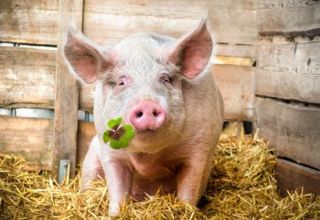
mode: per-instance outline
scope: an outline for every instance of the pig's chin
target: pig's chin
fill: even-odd
[[[165,148],[167,143],[166,138],[164,133],[160,131],[148,130],[144,130],[146,131],[136,131],[135,137],[134,138],[131,142],[131,144],[129,148],[128,149],[129,151],[138,152],[155,153]]]

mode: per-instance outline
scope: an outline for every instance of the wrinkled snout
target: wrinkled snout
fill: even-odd
[[[145,131],[152,130],[154,131],[160,128],[164,123],[166,119],[166,111],[157,103],[153,101],[147,100],[143,100],[145,101],[141,101],[135,106],[134,106],[129,114],[129,119],[133,126],[139,131]]]

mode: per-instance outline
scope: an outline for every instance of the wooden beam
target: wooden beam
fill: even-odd
[[[288,158],[302,164],[304,164],[317,169],[320,169],[320,121],[320,108],[312,106],[306,106],[302,103],[292,103],[292,104],[281,101],[268,98],[256,98],[256,128],[259,129],[259,135],[268,141],[270,146],[271,147],[276,149],[276,155],[283,157]]]
[[[37,107],[54,109],[54,91],[56,67],[56,51],[54,50],[35,49],[29,48],[5,47],[0,47],[0,106],[9,108],[12,107]]]
[[[57,64],[56,87],[55,112],[54,123],[54,142],[53,167],[55,172],[57,173],[59,168],[59,163],[61,159],[69,159],[71,163],[70,166],[70,173],[72,177],[75,174],[77,143],[78,115],[79,90],[77,81],[69,74],[64,61],[61,55],[63,49],[64,37],[66,33],[68,25],[75,25],[77,28],[82,29],[83,1],[79,0],[59,0],[59,36],[58,47]]]
[[[281,193],[285,195],[287,190],[290,191],[294,191],[295,189],[303,187],[305,193],[311,193],[315,194],[320,195],[320,171],[318,170],[307,167],[294,163],[290,161],[278,158],[276,165],[276,177],[278,181],[278,185]]]

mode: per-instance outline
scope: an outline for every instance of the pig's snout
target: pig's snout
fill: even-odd
[[[166,119],[166,111],[157,103],[153,101],[145,100],[144,101],[140,101],[137,105],[133,107],[130,113],[129,118],[130,121],[135,128],[139,131],[145,131],[152,130],[154,131],[160,128],[164,123]]]

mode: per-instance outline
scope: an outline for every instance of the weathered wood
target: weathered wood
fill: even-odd
[[[214,7],[209,9],[208,19],[216,43],[217,42],[239,43],[244,44],[256,44],[258,35],[256,25],[256,10],[247,10],[234,8],[228,9],[222,9],[218,7]]]
[[[77,163],[79,163],[81,164],[88,150],[88,148],[92,139],[96,133],[95,127],[93,122],[89,122],[79,121],[78,137],[77,156]]]
[[[283,159],[278,159],[276,164],[276,168],[278,184],[281,194],[286,194],[287,190],[289,191],[293,191],[296,189],[303,187],[305,193],[311,193],[315,194],[320,195],[320,171],[303,166],[297,164]]]
[[[31,163],[43,169],[51,170],[52,160],[52,135],[53,125],[52,120],[44,119],[25,118],[5,116],[0,116],[0,153],[13,154],[22,156]]]
[[[88,111],[92,113],[93,111],[93,97],[94,89],[95,85],[93,84],[91,85],[81,85],[80,90],[80,109],[83,110]]]
[[[256,59],[256,47],[255,45],[251,45],[231,44],[226,44],[216,43],[214,42],[213,54],[218,56],[222,56],[241,57],[245,57],[250,58],[254,60]]]
[[[231,7],[231,2],[225,3],[229,6],[223,7],[219,7],[224,3],[219,3],[215,4],[216,1],[202,0],[195,2],[189,0],[177,1],[165,1],[157,0],[153,1],[109,0],[87,0],[85,4],[84,32],[100,44],[113,45],[120,40],[133,33],[140,32],[155,32],[172,36],[178,37],[194,28],[198,23],[201,17],[207,16],[209,10],[208,19],[215,36],[216,42],[227,42],[249,44],[255,44],[257,36],[255,20],[256,16],[254,9],[246,9],[241,7],[241,3],[235,3],[239,8]],[[254,1],[243,1],[245,4],[252,5]]]
[[[211,62],[214,64],[227,64],[232,65],[245,66],[249,66],[249,67],[253,66],[254,62],[255,61],[251,58],[243,57],[239,57],[221,56],[214,56]]]
[[[0,0],[0,41],[12,42],[54,45],[57,43],[58,0],[30,0],[26,1],[20,0]]]
[[[74,0],[70,1],[66,0],[59,0],[59,35],[58,48],[57,65],[56,88],[55,114],[54,121],[54,140],[53,169],[57,174],[59,167],[59,163],[61,159],[70,159],[70,174],[72,177],[75,173],[76,162],[77,142],[78,116],[79,89],[76,81],[68,72],[67,68],[61,55],[63,48],[64,38],[68,25],[74,25],[81,29],[82,23],[83,1],[78,1]]]
[[[43,50],[26,48],[4,47],[0,47],[0,106],[5,107],[16,107],[20,106],[29,107],[38,107],[53,108],[54,102],[54,91],[56,60],[56,52],[51,50]]]
[[[266,139],[270,143],[270,147],[274,147],[278,156],[289,158],[299,163],[320,169],[320,122],[320,108],[309,106],[308,107],[300,104],[290,104],[280,101],[267,98],[256,98],[256,127],[259,131],[260,136]]]
[[[267,1],[263,0],[257,0],[257,25],[260,35],[281,34],[286,34],[290,33],[294,35],[298,32],[303,35],[303,32],[320,29],[320,1],[300,0],[271,0]]]
[[[271,42],[267,41],[261,41],[258,47],[258,53],[256,73],[256,94],[261,95],[275,97],[284,99],[295,100],[312,103],[320,103],[320,55],[320,40],[294,42],[287,42],[275,41]]]
[[[240,121],[248,120],[252,120],[254,105],[254,87],[253,83],[254,81],[253,68],[251,67],[240,66],[230,65],[214,65],[212,72],[219,88],[222,94],[224,100],[225,118],[227,120],[242,120]]]

